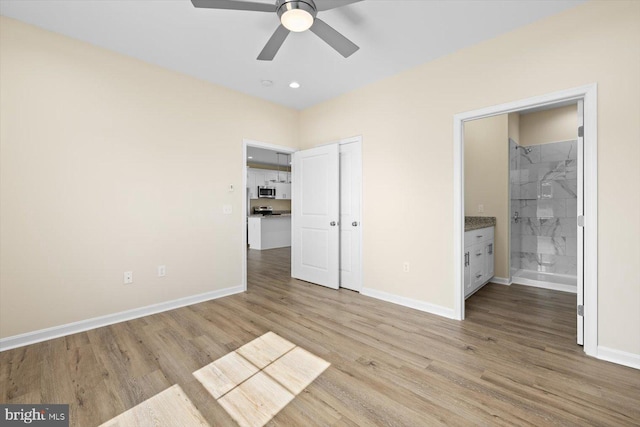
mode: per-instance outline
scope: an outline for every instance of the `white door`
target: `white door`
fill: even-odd
[[[339,148],[337,143],[312,149],[299,151],[293,154],[292,213],[292,277],[336,289],[339,287],[339,168]]]
[[[583,136],[584,122],[584,107],[583,100],[579,99],[577,107],[578,113],[577,166],[577,216],[578,220],[577,235],[577,305],[578,309],[577,316],[577,342],[580,346],[584,344],[584,319],[583,315],[584,293],[584,196],[584,140]]]
[[[355,291],[360,291],[362,286],[361,279],[361,180],[362,173],[361,142],[342,143],[339,148],[340,160],[340,286]]]

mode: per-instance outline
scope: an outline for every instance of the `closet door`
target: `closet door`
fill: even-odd
[[[339,147],[337,143],[316,148],[296,152],[293,156],[292,221],[292,277],[336,289],[339,287],[339,264],[340,260],[339,237]]]
[[[360,141],[341,143],[339,151],[340,155],[340,287],[356,291],[360,291],[362,287],[361,270],[361,238],[362,234],[361,213],[361,195],[362,189],[361,178],[362,174],[361,145]]]

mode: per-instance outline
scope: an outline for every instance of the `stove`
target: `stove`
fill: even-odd
[[[270,206],[256,206],[258,207],[254,207],[254,214],[261,214],[264,216],[273,214],[273,208]]]

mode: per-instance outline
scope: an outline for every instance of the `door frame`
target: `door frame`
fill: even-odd
[[[463,286],[464,268],[463,254],[464,240],[464,122],[518,111],[531,108],[551,105],[562,102],[582,99],[584,103],[584,157],[583,161],[584,185],[584,247],[583,251],[584,291],[584,350],[586,354],[595,357],[597,356],[598,333],[598,303],[597,294],[598,286],[597,269],[598,263],[597,242],[598,238],[597,207],[597,82],[588,85],[465,112],[457,114],[453,117],[454,189],[454,284],[454,317],[459,320],[463,320],[465,316],[465,306]]]
[[[247,147],[253,147],[267,149],[290,154],[299,150],[295,148],[279,145],[243,138],[242,161],[242,217],[245,221],[242,221],[242,239],[241,243],[242,265],[241,285],[244,291],[247,292],[247,217],[247,199],[246,195],[248,166],[247,168]]]

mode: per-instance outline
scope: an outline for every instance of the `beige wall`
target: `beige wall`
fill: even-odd
[[[525,146],[564,141],[577,139],[577,107],[575,104],[568,106],[526,114],[520,114],[519,123],[519,131],[520,141],[516,140],[520,145]]]
[[[495,276],[508,279],[510,275],[509,260],[509,228],[510,224],[509,213],[509,155],[508,132],[508,119],[507,114],[468,122],[464,126],[465,191],[465,216],[496,216],[496,223],[494,239],[495,249]],[[484,212],[479,212],[478,205],[483,205]]]
[[[0,253],[0,337],[4,337],[216,290],[241,285],[243,210],[244,191],[227,192],[228,184],[242,189],[243,137],[288,146],[297,145],[297,112],[2,17],[0,23],[1,214]],[[134,271],[134,285],[123,285],[123,271]],[[167,277],[156,278],[156,267],[161,263],[167,266]],[[222,204],[233,205],[233,215],[222,215]]]
[[[364,282],[366,287],[450,308],[454,307],[453,216],[453,116],[457,113],[598,82],[598,122],[599,256],[598,273],[599,345],[640,355],[640,215],[640,192],[628,192],[622,183],[640,183],[640,121],[640,1],[590,2],[501,36],[391,77],[303,111],[300,132],[302,146],[308,147],[354,135],[363,135],[363,196]],[[380,200],[380,194],[393,194],[393,212],[371,206]],[[413,261],[410,274],[401,272],[404,260]]]

